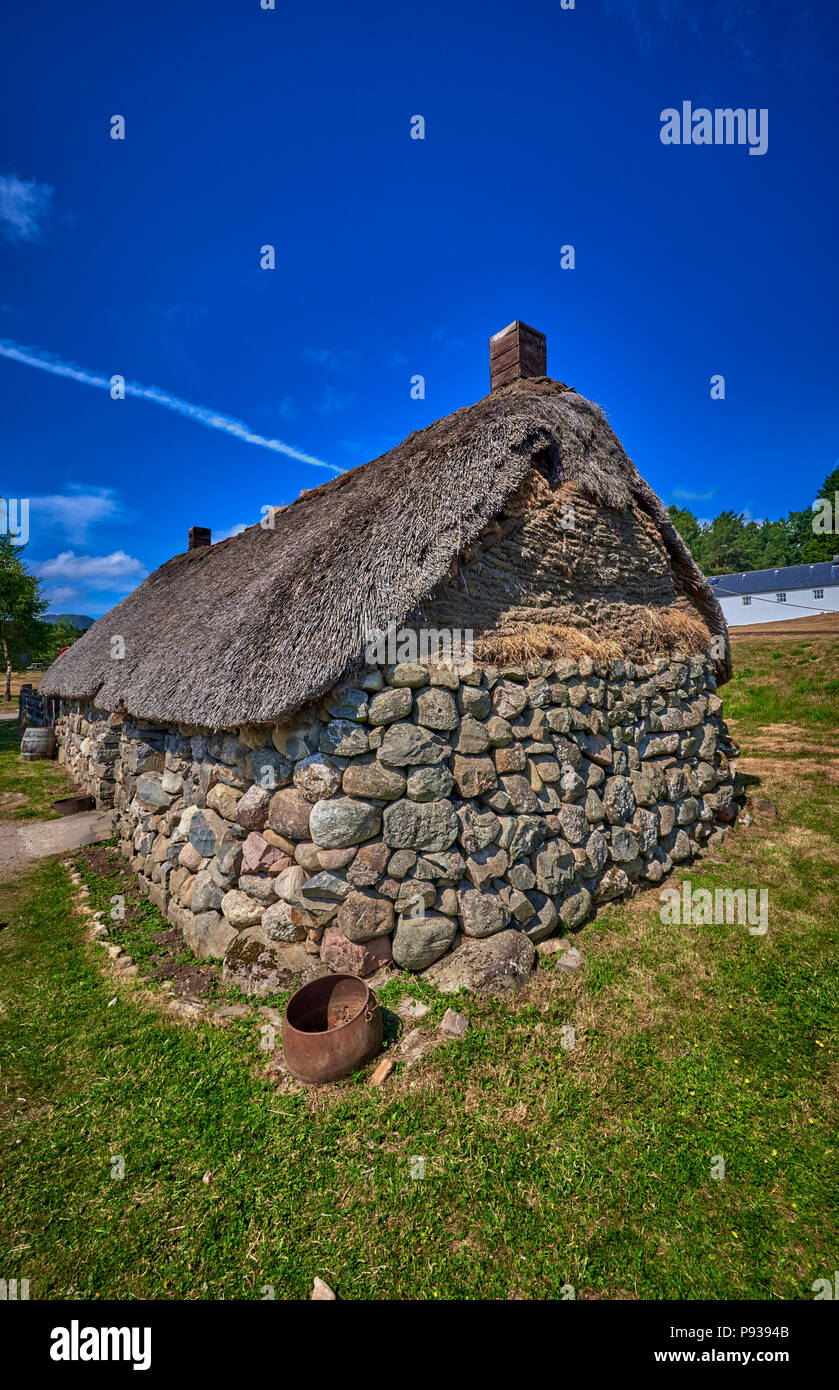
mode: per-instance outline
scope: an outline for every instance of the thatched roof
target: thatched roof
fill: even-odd
[[[138,717],[224,728],[283,719],[336,684],[361,656],[371,631],[402,621],[430,597],[455,561],[492,521],[534,465],[549,466],[553,478],[573,484],[597,506],[619,511],[631,507],[651,518],[671,558],[673,571],[712,633],[727,633],[719,605],[661,504],[630,462],[600,409],[561,383],[542,378],[518,381],[410,436],[393,450],[304,494],[274,515],[274,530],[257,525],[214,546],[202,546],[170,559],[92,627],[49,668],[40,685],[43,693],[93,699],[101,709],[124,709]],[[125,659],[111,657],[111,637],[124,637]],[[729,677],[727,648],[719,679]]]

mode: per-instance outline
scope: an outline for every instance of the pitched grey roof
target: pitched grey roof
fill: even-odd
[[[832,561],[720,575],[708,578],[714,592],[719,599],[733,595],[737,596],[780,591],[808,589],[839,584],[839,563]]]
[[[94,700],[102,709],[123,709],[140,717],[220,728],[281,720],[334,686],[362,656],[371,632],[401,621],[423,603],[540,460],[550,465],[557,482],[571,482],[597,507],[620,513],[637,506],[661,538],[688,605],[724,646],[716,661],[720,682],[731,676],[726,625],[715,596],[662,505],[626,455],[600,409],[563,384],[536,377],[519,381],[415,434],[387,454],[309,491],[275,514],[272,528],[257,524],[218,544],[201,546],[169,560],[55,660],[40,684],[41,693]],[[112,637],[122,637],[123,660],[112,655]],[[608,636],[609,619],[599,625]]]

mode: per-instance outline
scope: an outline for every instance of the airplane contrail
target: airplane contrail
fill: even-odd
[[[125,380],[124,391],[127,396],[150,401],[207,427],[225,432],[247,443],[254,444],[319,468],[323,468],[338,474],[344,470],[307,454],[276,439],[270,439],[253,432],[245,423],[202,406],[195,405],[153,386],[148,387]],[[111,379],[77,367],[39,349],[23,347],[12,340],[0,340],[0,356],[87,385],[111,391]]]

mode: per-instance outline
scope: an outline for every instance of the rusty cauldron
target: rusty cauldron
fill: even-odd
[[[282,1028],[283,1061],[298,1080],[310,1084],[324,1084],[338,1080],[379,1054],[382,1049],[383,1033],[382,1011],[375,995],[361,978],[350,974],[334,974],[315,979],[295,992],[287,1003]]]

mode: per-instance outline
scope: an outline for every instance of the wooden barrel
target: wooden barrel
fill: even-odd
[[[21,755],[24,760],[29,761],[44,759],[52,759],[55,755],[56,737],[54,728],[28,727],[24,733],[21,745]]]

